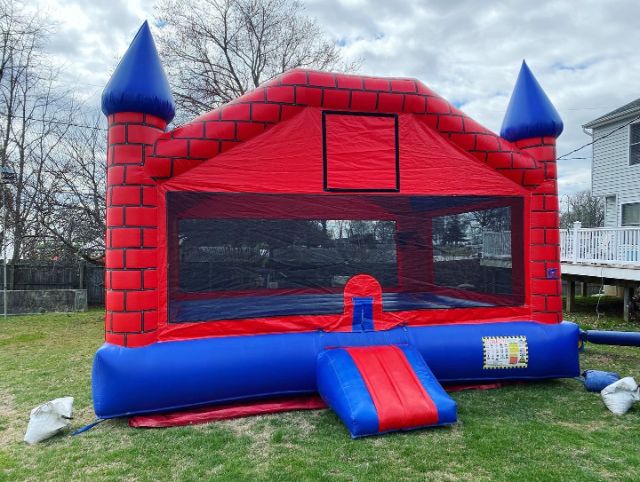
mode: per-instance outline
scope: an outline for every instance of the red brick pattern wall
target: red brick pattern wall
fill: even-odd
[[[532,191],[531,235],[531,301],[536,320],[548,322],[561,321],[561,305],[559,271],[558,210],[555,151],[555,138],[528,139],[511,144],[476,123],[417,81],[408,79],[384,79],[297,70],[288,73],[220,108],[168,133],[163,133],[166,123],[157,117],[135,113],[121,113],[109,116],[109,130],[106,262],[106,341],[125,346],[141,346],[155,341],[158,320],[157,265],[157,210],[155,178],[168,178],[182,173],[208,159],[258,135],[277,123],[296,115],[306,106],[328,109],[370,112],[398,112],[411,113],[459,147]],[[549,270],[556,268],[559,279],[549,279]]]
[[[152,115],[136,113],[119,113],[109,116],[107,190],[106,266],[105,275],[106,297],[105,337],[107,342],[123,346],[135,347],[153,343],[156,339],[158,296],[157,291],[157,217],[156,184],[144,171],[145,152],[164,131],[166,124],[163,120]]]
[[[387,79],[301,70],[295,70],[286,73],[230,103],[199,118],[188,124],[162,136],[156,143],[145,167],[148,173],[155,178],[166,178],[180,174],[210,158],[256,136],[277,123],[291,117],[307,106],[336,110],[390,113],[411,113],[459,147],[501,172],[507,177],[525,186],[536,186],[542,182],[541,172],[533,158],[521,152],[513,145],[475,122],[418,81],[411,79]]]
[[[559,218],[559,207],[557,183],[557,169],[555,143],[555,139],[550,137],[521,140],[516,142],[517,147],[532,155],[539,163],[544,173],[544,182],[532,191],[531,206],[531,227],[530,231],[531,255],[531,303],[536,320],[551,323],[562,321],[562,310],[560,268]],[[549,271],[554,269],[557,274],[556,279],[552,279]]]

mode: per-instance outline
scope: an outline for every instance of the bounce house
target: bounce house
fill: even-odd
[[[456,404],[441,386],[577,376],[579,331],[576,325],[562,321],[555,142],[563,127],[560,117],[524,62],[499,136],[478,124],[417,80],[337,74],[299,69],[286,72],[231,102],[170,131],[164,131],[175,114],[174,102],[147,23],[143,24],[103,92],[102,107],[109,124],[106,262],[106,343],[97,351],[93,371],[93,398],[97,417],[110,418],[318,393],[348,427],[353,437],[456,422]]]

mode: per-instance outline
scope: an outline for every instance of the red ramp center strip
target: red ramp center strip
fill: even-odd
[[[411,365],[400,348],[396,346],[376,346],[374,347],[350,347],[346,349],[356,365],[372,398],[378,414],[380,432],[438,424],[438,412],[435,404],[418,379]]]

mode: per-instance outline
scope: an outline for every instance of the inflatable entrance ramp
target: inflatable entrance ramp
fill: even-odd
[[[424,427],[456,423],[456,403],[444,390],[435,378],[419,352],[410,346],[385,345],[381,346],[350,347],[327,349],[318,355],[317,375],[318,391],[327,404],[334,410],[347,427],[353,438],[401,430],[409,430]]]

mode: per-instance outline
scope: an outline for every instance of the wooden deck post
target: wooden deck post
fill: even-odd
[[[583,297],[587,297],[588,295],[588,283],[586,282],[582,282],[581,285],[581,296]]]
[[[633,296],[634,288],[630,286],[624,286],[624,290],[623,301],[624,305],[623,310],[623,320],[626,322],[630,321],[630,307],[631,301]]]
[[[573,312],[575,305],[575,293],[576,283],[574,278],[569,278],[567,282],[568,282],[568,292],[566,298],[566,312],[569,313]]]
[[[86,285],[86,262],[83,260],[81,260],[78,267],[79,271],[79,279],[78,286],[79,284],[79,289],[84,289],[86,288],[85,283]]]

